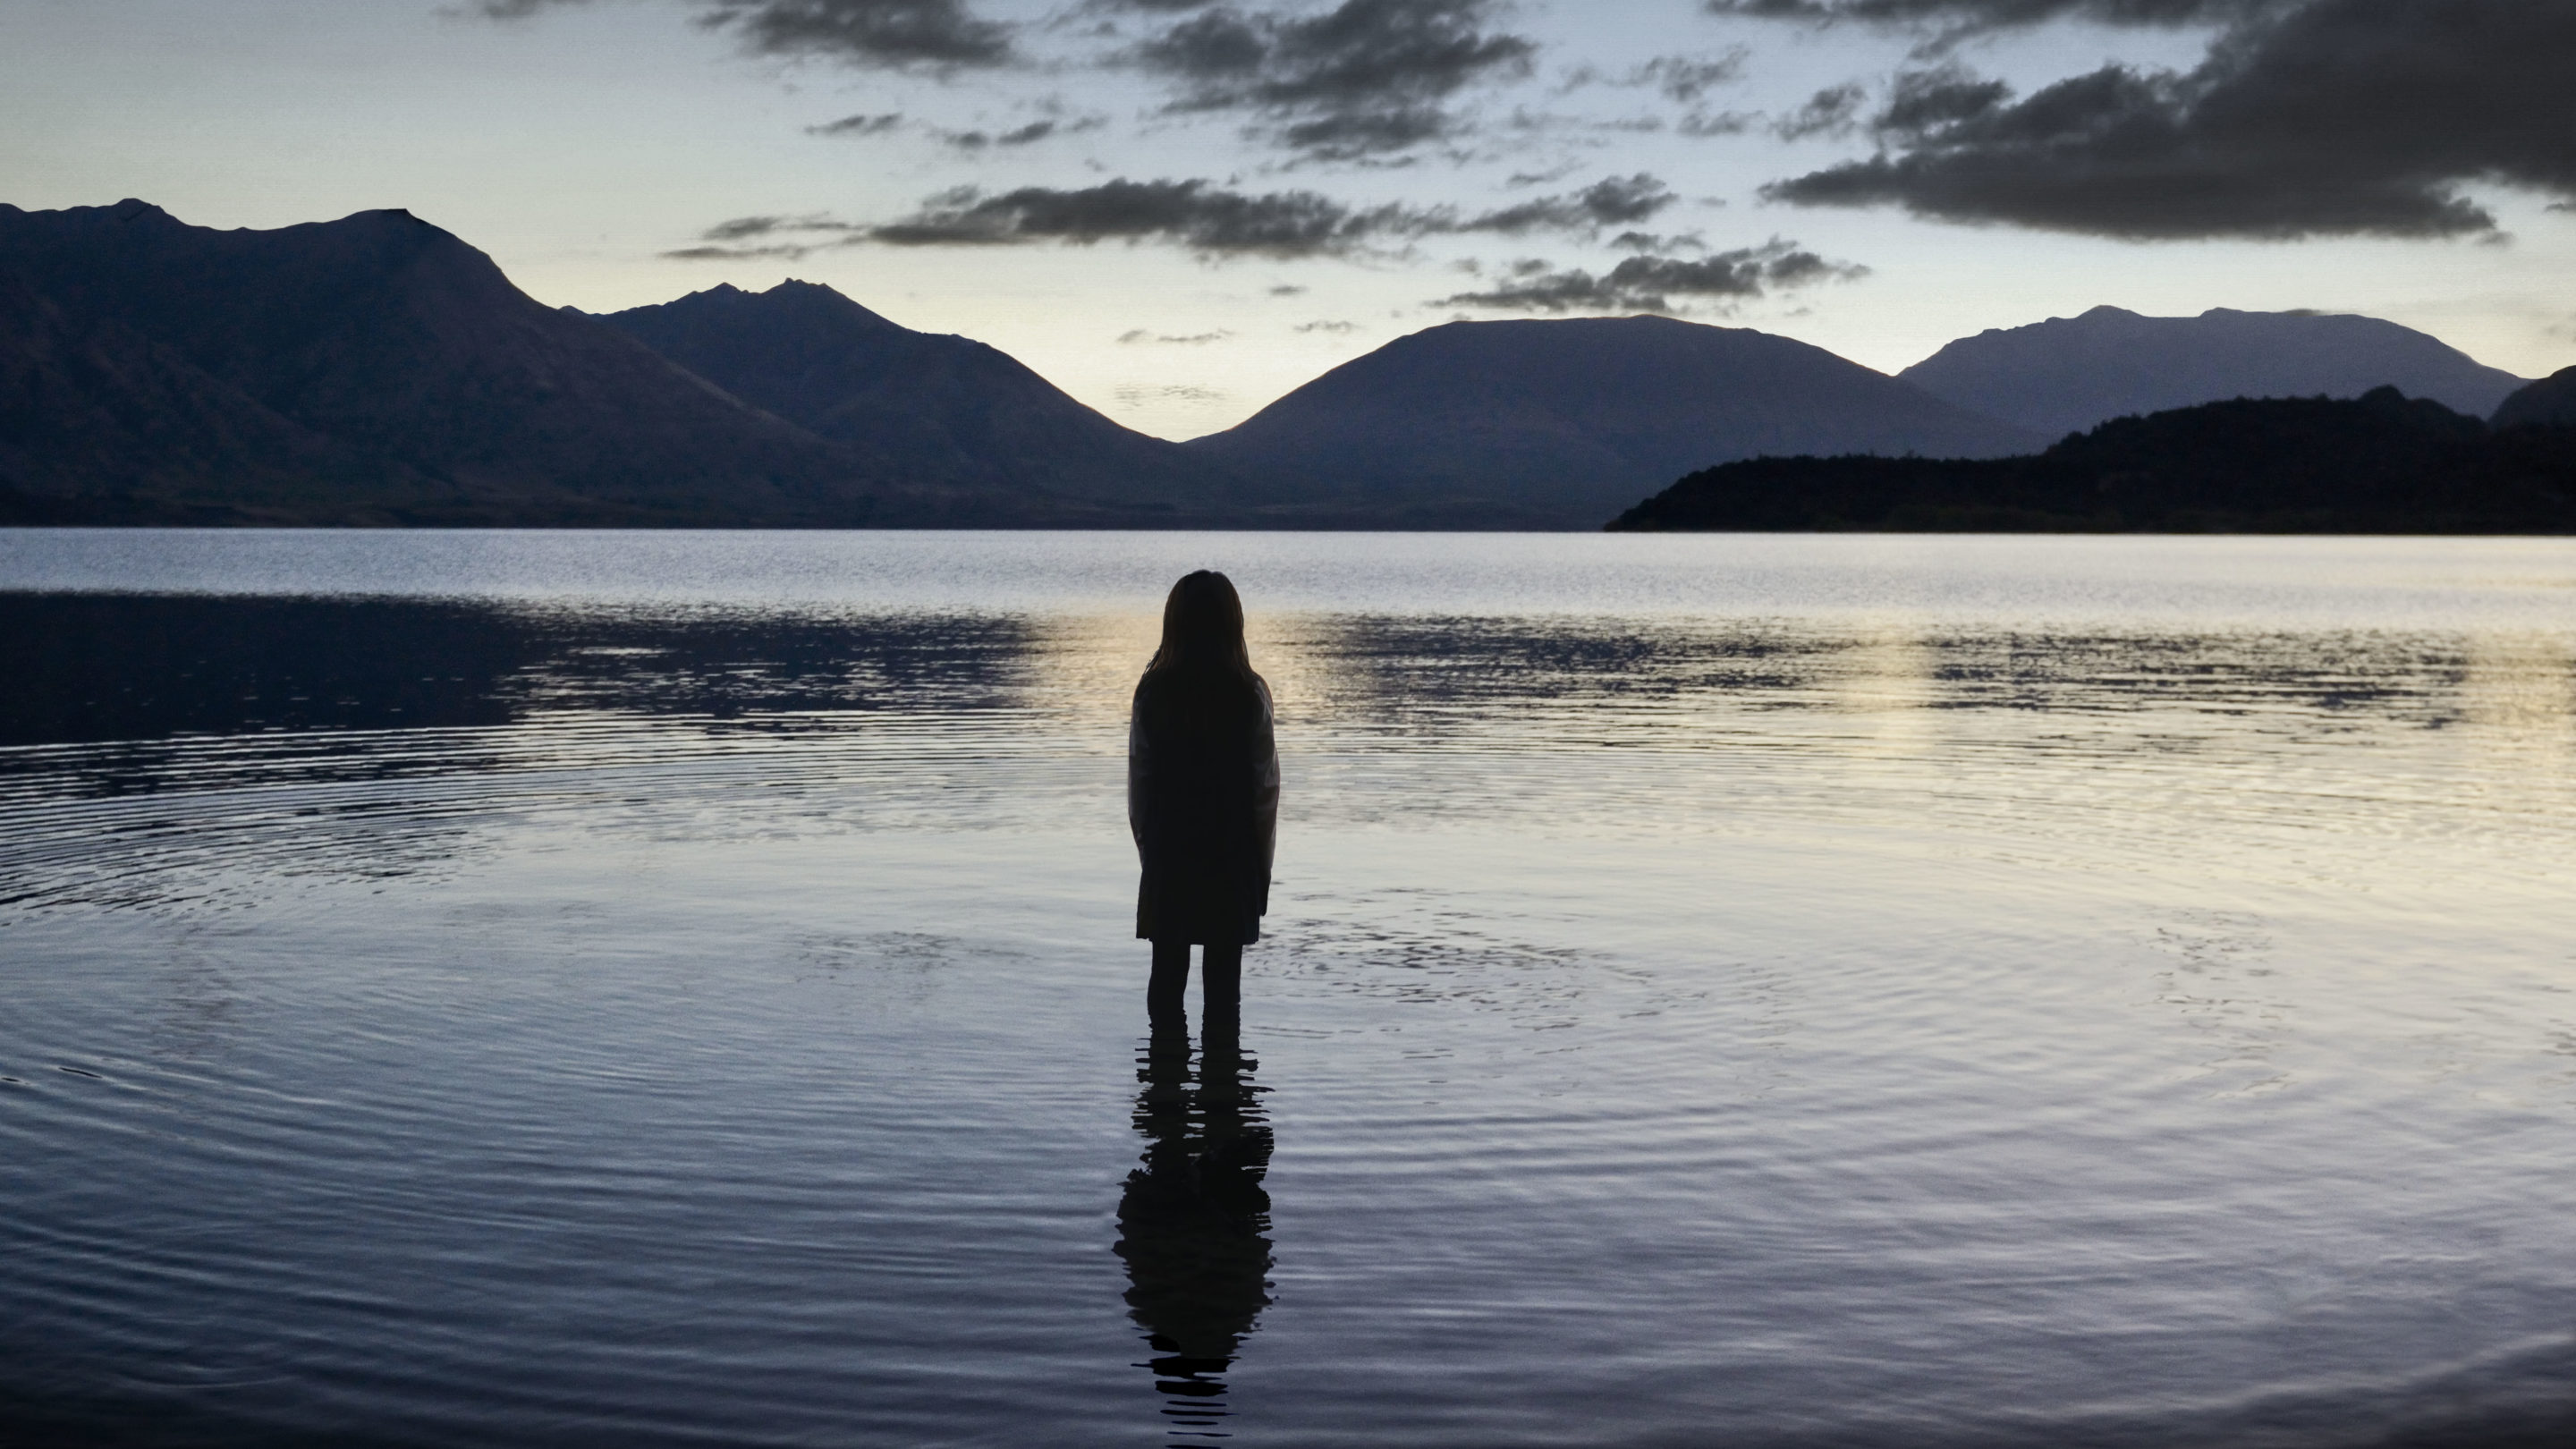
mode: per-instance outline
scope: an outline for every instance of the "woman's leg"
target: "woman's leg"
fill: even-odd
[[[1152,963],[1148,991],[1149,1022],[1186,1028],[1184,993],[1188,973],[1190,946],[1188,942],[1157,939],[1152,942]]]
[[[1240,1020],[1240,971],[1243,947],[1240,943],[1209,943],[1202,950],[1203,1019],[1208,1025],[1232,1027]]]

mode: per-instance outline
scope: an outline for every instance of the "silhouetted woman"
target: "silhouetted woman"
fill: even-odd
[[[1250,668],[1240,599],[1224,574],[1201,570],[1181,578],[1166,600],[1161,644],[1136,688],[1131,716],[1128,799],[1130,823],[1142,860],[1137,935],[1153,943],[1148,1015],[1160,1021],[1179,1018],[1192,944],[1202,946],[1203,1009],[1211,1025],[1238,1019],[1241,948],[1257,940],[1271,873],[1279,779],[1268,685]]]

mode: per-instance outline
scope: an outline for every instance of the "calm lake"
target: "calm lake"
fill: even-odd
[[[126,532],[0,531],[0,1441],[219,1446],[1141,1445],[1218,1439],[1283,1446],[2248,1446],[2570,1443],[2576,1398],[2576,541],[2520,540],[1217,534]],[[1234,576],[1279,705],[1285,788],[1273,916],[1247,959],[1241,1052],[1149,1050],[1122,793],[1125,708],[1170,580],[1199,565]]]

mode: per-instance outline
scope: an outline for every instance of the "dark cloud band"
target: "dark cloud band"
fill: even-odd
[[[824,248],[873,244],[900,246],[983,246],[1049,243],[1084,245],[1108,241],[1165,243],[1210,256],[1313,257],[1381,252],[1436,235],[1559,233],[1584,236],[1651,217],[1679,199],[1659,179],[1641,173],[1604,179],[1581,190],[1480,213],[1396,204],[1356,207],[1307,189],[1251,194],[1200,180],[1116,180],[1085,188],[1028,187],[992,194],[967,186],[933,196],[910,216],[886,223],[856,223],[820,215],[740,217],[711,228],[695,246],[666,254],[687,260],[799,256]]]
[[[976,15],[964,0],[690,0],[704,26],[732,33],[755,53],[785,56],[820,56],[858,65],[939,70],[1003,65],[1015,60],[1012,27]],[[523,18],[542,10],[589,0],[480,0],[475,9],[495,19]]]
[[[1122,66],[1147,73],[1172,88],[1167,112],[1232,112],[1251,117],[1255,133],[1312,159],[1350,161],[1384,157],[1469,130],[1451,102],[1472,85],[1529,74],[1538,44],[1491,24],[1504,0],[1342,0],[1321,11],[1311,4],[1240,7],[1189,0],[1095,0],[1095,9],[1124,10],[1157,17],[1145,39],[1083,58],[1078,64]],[[1020,43],[1037,32],[979,14],[975,0],[675,0],[696,11],[699,24],[736,36],[751,52],[938,73],[1021,63]],[[1655,79],[1667,88],[1694,96],[1732,73],[1722,59],[1667,62]],[[469,0],[475,11],[506,20],[593,0]]]
[[[1848,21],[1964,32],[2028,27],[2066,19],[2116,26],[2179,26],[2235,23],[2253,16],[2292,9],[2300,0],[1705,0],[1705,8],[1714,14],[1816,22]]]
[[[1792,18],[2011,24],[2068,16],[2136,24],[2228,20],[2202,64],[2184,73],[2109,66],[2017,98],[2009,87],[1946,66],[1899,76],[1869,128],[1883,148],[1875,155],[1771,184],[1767,197],[1798,205],[1895,205],[1923,216],[2146,240],[2227,237],[2282,239],[2327,235],[2442,237],[2493,232],[2496,218],[2462,191],[2475,182],[2505,182],[2564,200],[2576,195],[2576,83],[2569,83],[2568,57],[2576,55],[2576,0],[2244,0],[2240,3],[2128,0],[1742,0],[1719,9]]]
[[[1791,242],[1775,239],[1763,246],[1739,249],[1700,258],[1641,256],[1625,259],[1600,276],[1581,269],[1555,269],[1527,262],[1494,288],[1440,298],[1427,305],[1536,312],[1612,311],[1671,313],[1685,309],[1674,300],[1739,302],[1827,280],[1864,276],[1865,268],[1832,262]]]
[[[1461,125],[1446,103],[1453,95],[1482,80],[1527,74],[1537,46],[1526,38],[1489,29],[1493,0],[1344,0],[1322,14],[1213,8],[1172,25],[1132,50],[1131,62],[1180,86],[1173,111],[1243,111],[1263,118],[1279,141],[1318,158],[1347,160],[1395,152],[1455,133]]]

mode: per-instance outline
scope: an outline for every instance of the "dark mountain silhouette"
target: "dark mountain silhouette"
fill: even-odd
[[[2210,310],[2197,317],[2150,317],[2104,305],[2081,315],[1959,339],[1897,376],[1955,404],[2056,437],[2117,418],[2236,398],[2356,397],[2384,384],[2482,418],[2524,379],[2480,364],[2431,336],[2382,320],[2359,316]]]
[[[320,435],[295,424],[198,368],[173,350],[112,321],[74,321],[15,270],[0,270],[0,486],[17,505],[0,500],[0,516],[25,520],[223,519],[237,514],[236,494],[285,500],[320,486],[358,493],[379,482],[414,488],[421,481],[397,470],[368,466]]]
[[[2498,430],[2537,426],[2576,427],[2576,367],[2569,367],[2515,391],[2497,407],[2490,424]]]
[[[267,232],[191,227],[138,200],[111,207],[34,213],[0,207],[0,259],[43,300],[41,327],[87,339],[95,362],[147,338],[150,373],[91,366],[52,373],[135,436],[194,436],[203,447],[154,453],[147,467],[71,475],[58,455],[28,457],[5,483],[19,515],[129,517],[228,510],[234,521],[590,523],[868,521],[957,501],[897,489],[878,460],[755,411],[612,329],[527,299],[479,251],[402,211],[381,211]]]
[[[2119,461],[2077,438],[1998,470],[1948,462],[2036,448],[2036,436],[1788,338],[1651,317],[1447,324],[1401,339],[1307,384],[1235,429],[1178,446],[1118,428],[994,348],[899,327],[824,287],[791,282],[754,296],[727,286],[601,319],[536,303],[456,237],[397,210],[269,231],[201,229],[133,201],[49,213],[0,206],[0,523],[1584,527],[1675,475],[1734,459],[1774,455],[1670,518],[1737,518],[1640,526],[1954,526],[1972,514],[2009,527],[2303,527],[2554,528],[2566,436],[2576,425],[2576,372],[2524,388],[2419,334],[2369,319],[2213,312],[2197,319],[2148,319],[2113,311],[1961,341],[1908,374],[1992,382],[2022,366],[2039,409],[2126,388],[2308,367],[2306,391],[2420,365],[2433,397],[2496,410],[2497,434],[2434,444],[2439,426],[2381,436],[2344,413],[2238,413],[2190,446],[2169,426]],[[1804,499],[1747,487],[1755,474],[1820,489]]]
[[[1406,336],[1305,384],[1234,429],[1193,440],[1189,446],[1292,487],[1308,508],[1376,518],[1392,526],[1585,527],[1681,471],[1763,453],[1870,452],[1982,457],[2035,446],[2042,439],[1959,409],[1909,386],[1812,346],[1761,332],[1644,317],[1451,323]]]
[[[991,348],[906,332],[816,287],[759,299],[702,295],[663,309],[671,344],[722,365],[762,399],[748,402],[612,324],[527,298],[480,251],[400,210],[267,231],[191,227],[138,200],[107,208],[0,212],[0,522],[797,526],[1094,524],[1215,521],[1222,468],[1098,418]],[[723,333],[729,299],[754,314],[729,353]],[[875,374],[851,337],[874,333]],[[752,364],[765,324],[773,362]]]
[[[1787,457],[1741,461],[1689,475],[1613,520],[1612,530],[2088,531],[2330,533],[2576,533],[2576,429],[2538,427],[2498,433],[2439,404],[2382,387],[2358,399],[2235,400],[2113,421],[2031,456],[1986,460]]]
[[[938,478],[985,488],[1106,502],[1153,511],[1206,511],[1237,491],[1231,471],[1174,443],[1128,430],[1083,405],[1004,352],[962,337],[919,332],[894,324],[826,286],[791,280],[756,295],[725,284],[666,303],[606,315],[601,319],[739,398],[825,438],[871,448],[911,476]]]

